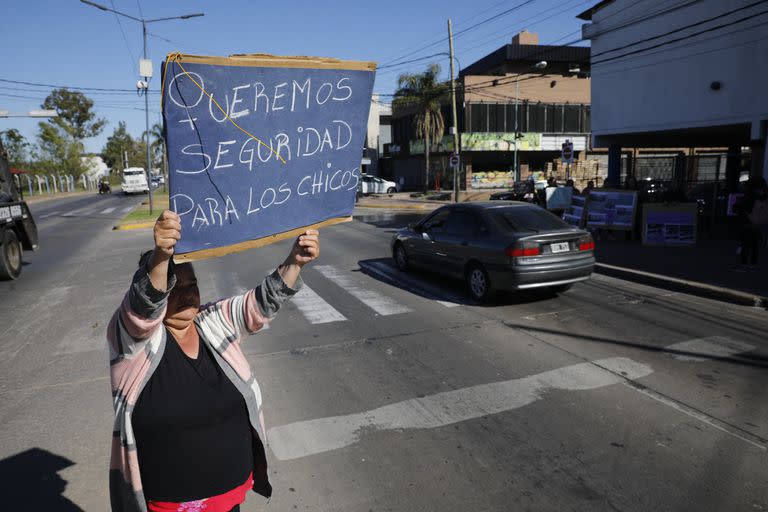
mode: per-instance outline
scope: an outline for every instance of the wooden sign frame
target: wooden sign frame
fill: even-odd
[[[346,70],[375,72],[377,65],[372,61],[354,61],[323,57],[297,56],[280,56],[256,53],[252,54],[233,54],[228,57],[218,56],[203,56],[174,52],[166,56],[165,66],[173,62],[197,64],[221,66],[308,69]],[[266,236],[229,245],[174,255],[174,261],[178,263],[192,262],[226,255],[260,247],[299,236],[309,229],[318,229],[333,225],[352,221],[352,216],[332,218],[313,224]],[[166,153],[169,147],[166,140]],[[164,87],[161,95],[165,95]]]

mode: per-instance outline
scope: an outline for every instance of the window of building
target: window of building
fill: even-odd
[[[470,105],[470,132],[487,132],[487,104],[476,103]]]
[[[534,132],[543,132],[547,131],[546,126],[546,111],[547,105],[539,103],[531,103],[527,105],[528,109],[528,116],[527,131]]]
[[[563,131],[569,133],[580,132],[580,105],[572,105],[568,104],[563,106],[564,110],[564,126]]]

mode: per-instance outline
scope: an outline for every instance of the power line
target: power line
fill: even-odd
[[[602,55],[618,51],[647,42],[648,42],[662,38],[668,35],[702,25],[730,15],[756,6],[766,2],[766,0],[760,0],[713,17],[696,22],[673,30],[665,33],[649,37],[638,41],[614,48],[608,49],[601,52],[595,53],[591,56],[593,59]]]
[[[134,56],[129,44],[121,22],[119,16],[115,13],[114,15],[119,27],[123,40],[131,58],[130,70],[133,70],[133,67],[137,61]],[[113,10],[117,10],[114,4],[113,0],[109,0]]]
[[[591,65],[593,66],[609,62],[664,46],[689,39],[700,35],[748,21],[758,16],[768,14],[768,9],[760,12],[751,14],[733,21],[715,26],[684,36],[656,44],[646,48],[639,49],[619,55],[592,62]],[[669,35],[678,31],[676,30],[663,35]],[[760,3],[767,1],[763,0]]]
[[[130,89],[105,88],[83,87],[67,85],[60,85],[23,81],[13,80],[0,78],[0,82],[40,87],[44,87],[62,89],[68,89],[88,92],[91,91],[124,92],[130,92],[135,93],[135,91]],[[159,91],[151,91],[155,93]]]
[[[486,23],[497,20],[506,15],[516,10],[536,1],[537,0],[524,0],[523,2],[504,11],[475,24],[454,34],[454,39]],[[444,42],[447,38],[447,36],[436,41],[396,58],[382,64],[385,65],[391,64],[399,60],[421,52],[436,45]]]

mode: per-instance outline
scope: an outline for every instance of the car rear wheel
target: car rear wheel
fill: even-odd
[[[387,189],[387,194],[392,194],[396,193],[396,189],[395,187],[391,187]]]
[[[5,280],[11,280],[16,279],[20,275],[22,264],[22,247],[15,233],[10,230],[5,230],[2,235],[2,245],[0,248],[0,279]]]
[[[479,264],[473,264],[468,269],[466,275],[466,282],[470,295],[476,300],[483,302],[488,301],[492,295],[492,288],[490,279],[485,269]]]
[[[410,269],[409,259],[405,249],[402,243],[398,243],[395,247],[394,256],[395,262],[398,269],[402,271],[406,271]]]

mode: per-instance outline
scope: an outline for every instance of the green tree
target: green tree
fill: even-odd
[[[41,122],[39,126],[38,140],[34,158],[36,162],[36,169],[48,173],[72,174],[79,177],[83,170],[80,157],[84,149],[82,143],[69,137],[61,130],[52,124]]]
[[[438,80],[440,69],[439,65],[431,64],[424,73],[410,74],[403,74],[398,77],[398,84],[393,101],[393,108],[414,112],[414,126],[417,137],[424,139],[425,143],[425,171],[424,192],[428,189],[430,162],[430,150],[433,141],[437,142],[442,138],[445,127],[444,120],[441,110],[441,102],[446,101],[449,90],[449,85]]]
[[[12,167],[22,167],[28,163],[30,143],[26,139],[17,129],[11,128],[0,133],[5,150],[6,150],[9,163]]]
[[[93,108],[93,101],[82,93],[65,89],[54,89],[43,102],[41,108],[55,110],[59,116],[49,119],[49,122],[62,129],[74,140],[78,141],[99,135],[103,130],[106,120],[97,118]]]
[[[135,142],[131,136],[127,131],[126,125],[124,121],[120,121],[117,126],[109,137],[101,153],[102,158],[107,166],[114,171],[121,173],[124,168],[124,152],[128,152],[129,155],[133,155],[135,151]]]

